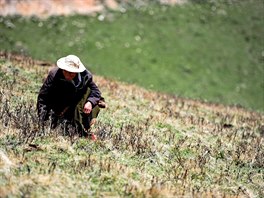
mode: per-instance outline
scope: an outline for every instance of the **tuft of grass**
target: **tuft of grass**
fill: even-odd
[[[139,85],[148,89],[169,93],[178,96],[240,106],[263,112],[264,108],[263,102],[264,98],[263,90],[264,85],[263,48],[264,23],[263,16],[263,3],[258,0],[250,1],[209,1],[194,3],[189,3],[179,6],[162,6],[155,3],[147,6],[132,6],[122,13],[109,11],[93,17],[86,16],[52,17],[42,20],[35,17],[29,18],[23,18],[19,16],[0,18],[0,35],[1,49],[29,55],[35,58],[55,62],[59,57],[74,53],[80,57],[88,68],[99,75]]]

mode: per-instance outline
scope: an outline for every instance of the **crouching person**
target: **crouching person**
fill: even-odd
[[[62,121],[66,121],[73,126],[80,136],[92,137],[90,138],[96,140],[95,134],[89,132],[91,126],[95,121],[101,108],[105,107],[104,99],[101,97],[101,93],[94,81],[92,75],[85,67],[77,56],[73,55],[69,55],[61,58],[57,61],[57,67],[52,69],[49,73],[39,92],[37,100],[37,105],[38,115],[41,122],[44,122],[50,118],[51,120],[51,127],[54,128]]]

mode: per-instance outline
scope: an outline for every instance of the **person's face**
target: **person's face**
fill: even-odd
[[[65,71],[67,70],[63,70],[63,74],[66,80],[71,81],[76,75],[76,73]]]

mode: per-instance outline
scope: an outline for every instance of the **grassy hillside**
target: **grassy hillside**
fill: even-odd
[[[121,12],[107,12],[94,17],[81,16],[61,17],[51,17],[45,20],[41,20],[36,18],[26,19],[17,16],[0,18],[0,49],[27,54],[35,58],[54,62],[60,57],[69,54],[75,54],[79,56],[90,70],[99,75],[114,79],[137,84],[146,88],[169,93],[178,96],[205,100],[229,104],[241,105],[250,109],[264,111],[264,84],[263,49],[264,33],[263,2],[259,0],[249,1],[205,1],[208,3],[196,3],[173,7],[163,6],[152,4],[147,7],[130,8]]]
[[[263,142],[264,132],[264,116],[255,112],[251,112],[241,108],[219,105],[184,99],[163,94],[148,91],[138,87],[95,76],[95,80],[105,97],[109,107],[101,112],[98,119],[98,123],[93,129],[100,139],[96,143],[86,139],[77,137],[62,126],[54,130],[50,130],[48,125],[43,128],[38,125],[35,107],[37,94],[48,68],[40,66],[41,62],[27,58],[19,57],[15,59],[1,56],[0,63],[0,174],[0,194],[4,197],[150,197],[263,197],[264,187],[263,179],[264,175],[264,146]]]

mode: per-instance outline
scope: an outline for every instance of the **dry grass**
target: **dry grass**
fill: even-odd
[[[37,61],[30,61],[26,58],[2,55],[1,64],[1,76],[2,80],[0,102],[1,133],[0,137],[1,151],[0,192],[1,196],[56,197],[77,197],[81,196],[102,197],[262,197],[264,190],[264,150],[263,146],[264,128],[264,115],[238,107],[233,107],[197,101],[151,92],[136,86],[113,81],[95,75],[95,80],[104,94],[109,107],[100,113],[97,124],[93,129],[100,139],[95,143],[72,135],[66,135],[62,127],[53,131],[47,126],[41,128],[37,121],[35,109],[35,100],[41,83],[49,68],[39,66]]]

